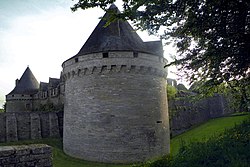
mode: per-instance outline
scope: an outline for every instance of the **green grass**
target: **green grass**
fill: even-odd
[[[172,139],[171,140],[171,153],[172,155],[176,155],[178,152],[182,144],[185,143],[187,144],[191,142],[201,141],[205,141],[210,138],[214,136],[216,136],[224,132],[226,128],[227,129],[232,128],[237,124],[240,124],[242,121],[247,119],[248,116],[249,118],[249,114],[245,113],[238,113],[227,117],[223,117],[210,120],[207,122],[184,133],[175,137]]]

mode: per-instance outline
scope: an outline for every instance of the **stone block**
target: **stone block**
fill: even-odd
[[[30,116],[30,123],[31,123],[30,127],[31,139],[40,139],[41,137],[41,127],[39,114],[35,113],[31,113]]]
[[[52,165],[52,160],[48,158],[46,159],[42,159],[38,160],[38,163],[36,164],[37,166],[46,167],[51,167]]]
[[[19,167],[52,167],[52,151],[50,146],[43,144],[34,144],[32,145],[10,146],[6,146],[0,147],[0,167],[10,166]]]
[[[25,163],[20,163],[16,164],[16,166],[14,167],[24,167],[31,166],[35,166],[34,163],[35,162],[30,162],[33,164],[29,165],[29,161],[28,163],[23,162]]]
[[[30,113],[16,113],[17,127],[18,140],[26,140],[30,139]]]
[[[0,149],[0,157],[4,157],[9,156],[15,153],[15,152],[12,146],[1,146]]]
[[[15,146],[15,155],[19,156],[20,155],[29,155],[30,154],[30,150],[29,146],[25,145],[20,145],[22,146]]]
[[[50,132],[49,128],[50,130],[49,119],[49,114],[47,113],[40,113],[39,116],[40,116],[41,130],[41,134],[42,138],[46,138],[50,137]]]
[[[44,153],[48,154],[52,153],[52,150],[50,146],[43,144],[33,144],[29,146],[32,154],[34,155],[37,154],[44,154]]]
[[[3,113],[0,113],[0,142],[5,142],[6,140],[6,124],[5,115],[7,114]]]
[[[49,136],[52,137],[56,137],[56,138],[60,137],[59,128],[58,117],[56,113],[54,112],[50,112],[49,115]]]
[[[14,113],[10,113],[12,114],[6,114],[6,139],[8,142],[11,141],[16,141],[18,140],[17,131],[17,122],[16,117]]]

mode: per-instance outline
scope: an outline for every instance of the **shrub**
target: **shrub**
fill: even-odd
[[[248,166],[250,163],[250,119],[241,123],[243,124],[238,125],[231,129],[226,131],[222,134],[216,137],[214,137],[204,142],[198,142],[192,143],[187,146],[183,146],[178,154],[174,158],[172,164],[173,167],[188,166],[207,166],[205,167],[214,166]]]

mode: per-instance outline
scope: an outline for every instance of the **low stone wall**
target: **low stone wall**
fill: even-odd
[[[32,144],[34,145],[30,145],[10,146],[1,146],[0,149],[0,166],[3,167],[52,167],[52,150],[50,146],[43,144]]]
[[[227,115],[233,111],[229,108],[227,100],[222,96],[220,95],[216,95],[213,97],[211,97],[197,101],[193,101],[188,98],[188,96],[184,96],[178,100],[172,101],[169,102],[169,110],[172,110],[173,114],[170,120],[170,127],[171,135],[172,137],[182,133],[188,130],[192,127],[207,121],[210,119],[220,117],[226,115]]]
[[[35,139],[53,137],[57,138],[58,137],[62,137],[63,127],[63,112],[19,112],[15,113],[0,113],[0,142],[6,142],[22,140]]]

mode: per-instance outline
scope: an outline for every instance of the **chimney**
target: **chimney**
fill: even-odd
[[[19,81],[17,78],[15,81],[16,87],[18,85]]]

